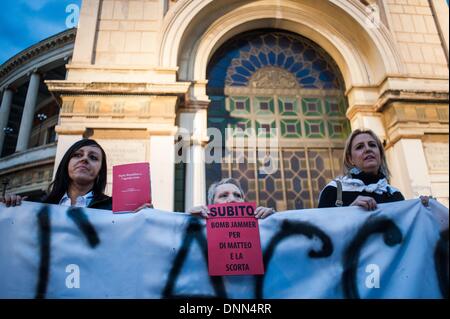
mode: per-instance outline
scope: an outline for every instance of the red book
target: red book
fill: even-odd
[[[146,203],[151,203],[150,169],[149,163],[134,163],[130,164],[119,165],[113,166],[113,179],[112,190],[113,206],[112,208],[113,212],[129,212],[134,210]]]

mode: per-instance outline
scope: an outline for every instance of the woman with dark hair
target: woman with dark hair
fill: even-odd
[[[216,204],[244,202],[245,198],[244,193],[238,181],[232,178],[225,178],[221,180],[212,184],[211,185],[208,191],[208,205]],[[255,213],[255,217],[263,219],[269,216],[275,212],[274,208],[269,208],[260,206],[256,208]],[[210,212],[206,206],[197,206],[190,209],[188,213],[195,215],[200,215],[206,218]]]
[[[107,177],[107,172],[106,155],[103,149],[96,141],[89,139],[83,139],[72,145],[63,157],[60,163],[54,180],[50,186],[52,191],[43,200],[44,203],[57,204],[69,206],[80,206],[94,208],[111,210],[112,206],[112,198],[104,194]]]
[[[388,182],[389,175],[384,149],[381,142],[374,132],[370,130],[363,130],[357,129],[348,137],[344,151],[344,176],[339,177],[329,183],[321,192],[318,207],[360,206],[368,210],[372,210],[376,209],[378,203],[384,203],[404,200],[404,197],[399,190],[391,186]]]
[[[112,198],[104,194],[104,191],[106,186],[107,172],[106,155],[103,149],[96,141],[89,139],[82,139],[71,146],[64,155],[58,167],[54,181],[49,185],[50,193],[41,201],[44,203],[54,204],[110,210],[112,209]],[[20,205],[23,198],[17,195],[7,195],[2,201],[8,206],[13,206]]]

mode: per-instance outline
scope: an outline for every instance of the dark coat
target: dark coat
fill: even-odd
[[[99,209],[108,210],[112,210],[112,197],[110,197],[104,194],[100,194],[100,195],[94,197],[91,202],[87,208]]]
[[[110,197],[104,194],[100,194],[95,196],[94,197],[86,208],[100,209],[107,210],[112,210],[112,197]],[[34,202],[46,203],[50,204],[54,204],[58,205],[59,204],[59,200],[56,202],[48,201],[44,199],[40,200],[34,200]]]

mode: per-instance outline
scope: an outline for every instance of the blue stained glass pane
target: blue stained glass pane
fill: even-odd
[[[303,88],[311,89],[315,89],[319,88],[315,85],[307,84],[306,85],[302,85]]]
[[[229,67],[232,59],[228,56],[226,56],[222,58],[216,63],[216,66],[219,66],[226,69]]]
[[[319,76],[320,80],[321,80],[325,82],[330,82],[334,80],[334,75],[329,71],[323,71],[325,72],[321,72],[320,77]]]
[[[251,74],[248,70],[243,67],[236,67],[235,69],[237,73],[239,73],[244,76],[246,77],[250,77],[251,75]]]
[[[260,61],[263,65],[268,65],[268,61],[266,55],[262,52],[260,52],[258,56]]]
[[[313,69],[317,71],[321,71],[326,69],[327,65],[327,63],[323,60],[318,60],[313,63]]]
[[[276,39],[273,35],[269,35],[265,38],[265,42],[268,46],[272,47],[276,45]]]
[[[271,66],[272,65],[276,65],[276,57],[275,53],[271,51],[268,55],[269,61]]]
[[[294,73],[301,69],[303,65],[299,63],[295,63],[295,64],[291,66],[289,70],[293,73]]]
[[[299,86],[306,88],[340,88],[341,84],[337,79],[336,67],[330,59],[326,56],[322,56],[320,49],[316,48],[314,44],[307,40],[283,34],[279,32],[260,34],[243,37],[233,43],[216,58],[212,66],[208,71],[208,86],[212,88],[218,88],[221,84],[242,86],[248,84],[249,79],[253,73],[266,66],[277,66],[283,68],[296,76]],[[255,52],[251,55],[243,55],[244,52],[251,52]],[[280,48],[282,52],[276,53]],[[311,63],[305,63],[305,61],[311,61]]]
[[[293,182],[294,189],[299,191],[303,189],[302,188],[301,183],[299,178],[295,178],[294,177]],[[295,170],[293,171],[297,171],[299,170]]]
[[[324,89],[334,89],[336,88],[337,90],[338,86],[333,82],[327,82],[329,83],[324,83],[323,86]]]
[[[226,76],[226,72],[227,70],[223,68],[219,67],[214,67],[209,73],[209,78],[220,79],[224,79]]]
[[[260,48],[263,44],[261,39],[260,38],[256,38],[254,39],[249,43],[254,47],[257,48]]]
[[[237,49],[230,50],[227,54],[227,55],[230,60],[230,61],[235,58],[238,58],[240,56],[240,52],[239,48],[235,48]]]
[[[292,49],[294,53],[298,53],[297,54],[302,52],[304,48],[304,46],[300,43],[298,42],[294,42],[292,45]]]
[[[258,58],[257,57],[252,55],[249,59],[253,65],[257,68],[260,68],[262,66]]]
[[[248,45],[248,41],[244,39],[240,39],[234,44],[234,48],[235,47],[239,48],[244,46],[247,45]]]
[[[291,42],[288,38],[284,37],[280,37],[279,40],[279,46],[284,49],[288,48],[291,44]]]
[[[281,67],[284,64],[285,60],[286,57],[284,53],[280,53],[277,58],[277,65]]]
[[[224,84],[224,79],[220,80],[210,79],[208,81],[208,87],[213,88],[219,88],[223,87],[225,83]]]
[[[249,71],[254,72],[256,71],[256,69],[253,65],[252,63],[251,63],[247,60],[243,60],[242,63],[243,66],[249,70]]]
[[[233,74],[231,77],[233,81],[237,82],[241,82],[246,83],[248,82],[248,78],[245,77],[239,74]]]
[[[301,78],[306,76],[310,74],[310,70],[308,69],[302,69],[302,70],[296,73],[296,77]]]
[[[301,79],[300,82],[302,84],[310,84],[314,83],[316,79],[312,77],[306,77],[308,78]]]
[[[249,43],[247,43],[241,47],[240,48],[241,51],[248,52],[251,50],[251,47]]]
[[[316,57],[316,53],[313,49],[309,49],[305,51],[304,55],[305,59],[311,61],[315,59]]]
[[[274,183],[272,178],[267,178],[266,181],[266,191],[271,192],[273,192],[275,190]]]
[[[286,60],[284,67],[287,69],[294,63],[294,58],[292,57],[288,57]]]

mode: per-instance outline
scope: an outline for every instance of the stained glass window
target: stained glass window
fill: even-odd
[[[273,30],[260,30],[246,33],[236,37],[223,45],[213,56],[207,70],[208,83],[207,92],[212,102],[208,110],[208,127],[254,129],[256,138],[277,139],[277,148],[274,158],[268,161],[266,157],[258,157],[259,149],[250,147],[229,152],[229,156],[240,154],[241,163],[232,159],[227,162],[207,165],[207,188],[213,182],[210,177],[233,177],[239,180],[247,194],[247,200],[257,201],[259,205],[274,207],[278,210],[307,208],[316,206],[320,190],[332,177],[340,174],[341,156],[344,142],[351,128],[345,115],[346,108],[345,89],[339,69],[331,57],[319,46],[307,38],[292,33]],[[277,164],[278,170],[268,174],[262,167],[269,162]],[[240,132],[233,135],[236,138],[247,139],[253,135]],[[224,150],[229,146],[224,138]]]

